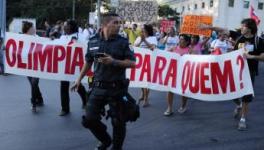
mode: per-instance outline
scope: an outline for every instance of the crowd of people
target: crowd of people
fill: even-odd
[[[130,44],[134,46],[148,49],[152,51],[155,50],[162,50],[180,54],[181,55],[187,54],[202,55],[219,55],[231,52],[238,49],[243,48],[245,49],[245,56],[248,61],[249,69],[252,82],[254,85],[255,77],[258,73],[258,62],[264,60],[264,45],[263,32],[259,37],[257,34],[258,32],[256,22],[252,19],[248,18],[241,21],[241,28],[234,30],[229,30],[222,28],[209,26],[201,24],[199,27],[201,29],[210,29],[213,31],[211,37],[208,37],[196,35],[179,34],[175,27],[169,27],[166,32],[161,32],[158,28],[149,24],[143,24],[139,29],[137,24],[133,24],[131,28],[126,27],[128,26],[123,26],[122,31],[120,31],[121,35],[129,39]],[[246,95],[241,98],[241,101],[238,99],[233,100],[236,105],[234,112],[234,117],[239,118],[238,127],[239,130],[245,130],[247,127],[246,121],[246,117],[248,112],[248,104],[252,101],[253,97],[252,95]],[[149,98],[150,90],[147,88],[141,88],[141,96],[138,101],[138,104],[144,103],[141,106],[146,107],[150,105]],[[173,93],[168,92],[167,98],[167,102],[168,106],[164,113],[165,116],[170,116],[174,113],[173,108]],[[181,96],[181,103],[178,111],[181,115],[187,110],[187,104],[188,98],[184,96]]]
[[[116,115],[112,116],[113,131],[113,141],[110,136],[106,131],[106,127],[101,121],[101,112],[106,104],[109,104],[110,108],[118,114],[123,110],[119,108],[119,103],[115,103],[114,98],[120,98],[120,93],[123,93],[126,86],[122,81],[125,81],[125,74],[124,69],[134,67],[135,63],[135,59],[129,46],[139,47],[148,49],[152,51],[158,50],[165,51],[182,55],[188,54],[197,55],[219,55],[234,51],[240,48],[244,48],[248,51],[244,54],[248,61],[250,74],[253,84],[258,73],[258,61],[264,61],[264,42],[263,37],[257,35],[257,25],[253,19],[246,19],[242,20],[240,29],[235,31],[227,30],[223,28],[205,25],[201,25],[199,29],[211,29],[213,32],[211,37],[195,35],[179,34],[178,30],[174,27],[167,28],[167,31],[162,32],[157,28],[150,24],[145,24],[141,25],[133,24],[130,26],[123,24],[118,16],[114,14],[105,14],[102,19],[102,26],[97,30],[90,25],[86,24],[84,29],[79,26],[75,20],[57,21],[55,25],[51,26],[48,22],[45,22],[46,33],[45,36],[54,39],[63,39],[80,40],[88,43],[87,53],[85,57],[85,64],[81,72],[79,77],[71,88],[79,93],[82,101],[82,105],[85,110],[86,107],[86,115],[83,119],[83,125],[91,131],[101,143],[98,148],[105,149],[113,143],[113,149],[122,149],[122,145],[125,137],[125,123],[122,117]],[[253,99],[253,95],[246,95],[239,99],[233,100],[236,105],[234,112],[234,117],[239,118],[238,127],[239,130],[244,130],[247,128],[246,119],[248,111],[248,105]],[[120,53],[115,47],[99,48],[98,51],[105,54],[104,58],[94,59],[94,51],[90,51],[89,38],[101,45],[109,41],[127,48],[122,50],[126,55],[120,60],[108,54]],[[28,77],[31,87],[31,97],[32,111],[37,113],[37,106],[44,106],[44,101],[39,86],[39,78],[32,77]],[[70,99],[69,97],[70,81],[60,81],[61,110],[59,116],[64,116],[70,114]],[[85,75],[88,69],[92,68],[92,62],[96,65],[92,86],[93,90],[90,94],[88,102],[86,96],[87,92],[84,86],[80,82]],[[150,98],[149,100],[150,89],[146,88],[142,88],[138,104],[144,107],[150,106]],[[164,116],[170,116],[174,113],[173,104],[174,94],[168,91],[167,96],[167,108],[164,112]],[[23,21],[22,34],[35,35],[36,31],[32,23]],[[187,110],[188,97],[181,96],[181,103],[177,113],[184,114]],[[0,60],[0,73],[3,73],[3,64]],[[0,42],[2,48],[3,40],[1,37]]]

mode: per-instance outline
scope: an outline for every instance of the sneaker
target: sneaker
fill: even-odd
[[[67,111],[63,111],[63,109],[59,114],[59,116],[65,116],[69,114],[71,112]]]
[[[167,110],[164,112],[164,116],[169,116],[173,115],[173,111]]]
[[[187,110],[187,108],[186,107],[182,108],[184,107],[180,107],[178,110],[179,113],[182,114],[186,112]]]
[[[31,109],[33,113],[36,113],[37,111],[36,106],[32,106]]]
[[[111,142],[106,144],[104,144],[100,142],[99,142],[95,149],[96,150],[107,150],[108,146],[109,148],[111,144]]]
[[[247,127],[246,121],[240,120],[238,124],[238,128],[236,128],[240,131],[244,131],[248,128]]]
[[[234,118],[236,118],[236,119],[240,117],[242,108],[240,107],[236,107],[234,111],[234,115],[233,113]]]

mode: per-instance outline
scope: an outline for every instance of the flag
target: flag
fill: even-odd
[[[250,18],[254,19],[257,25],[259,25],[260,21],[259,17],[256,15],[254,8],[251,4],[250,6]]]

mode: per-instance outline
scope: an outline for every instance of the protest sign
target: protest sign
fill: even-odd
[[[143,22],[148,23],[155,22],[157,21],[158,11],[158,5],[156,1],[128,1],[124,2],[120,2],[119,6],[116,11],[121,17],[128,21],[135,22]]]
[[[175,27],[175,21],[167,20],[161,20],[160,23],[161,26],[160,31],[163,32],[167,32],[168,29],[172,27]]]
[[[207,37],[210,37],[212,31],[208,29],[207,30],[203,30],[199,29],[199,25],[201,24],[212,25],[212,22],[213,20],[211,16],[203,16],[191,15],[187,15],[185,16],[184,16],[182,25],[181,26],[181,31],[180,29],[181,34],[186,34],[199,35],[203,35]]]

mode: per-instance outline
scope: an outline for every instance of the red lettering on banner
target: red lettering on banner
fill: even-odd
[[[170,85],[174,88],[176,88],[177,74],[177,60],[173,59],[171,59],[169,66],[168,71],[166,75],[164,85],[168,85],[168,83],[171,78],[172,81],[172,85]]]
[[[83,59],[84,57],[82,48],[78,47],[76,47],[74,51],[73,59],[71,67],[71,74],[74,74],[75,73],[75,69],[78,65],[80,69],[81,72],[81,67],[82,69],[84,63],[84,59]]]
[[[162,71],[163,71],[165,67],[167,62],[165,57],[157,56],[155,65],[153,78],[152,82],[155,83],[157,83],[157,80],[159,80],[158,84],[159,82],[159,84],[163,84],[162,77]]]
[[[184,94],[188,86],[190,77],[190,68],[191,64],[190,61],[187,61],[184,65],[183,73],[182,75],[182,79],[181,82],[182,80],[181,86],[182,84],[182,93]]]
[[[67,50],[66,60],[65,67],[65,74],[71,74],[71,66],[70,68],[71,64],[70,65],[71,61],[71,57],[72,47],[68,46],[67,46],[66,50]]]
[[[21,54],[22,54],[23,45],[24,45],[23,41],[19,41],[18,51],[17,56],[17,67],[20,68],[24,69],[28,66],[27,65],[26,63],[23,63]]]
[[[147,81],[150,82],[151,82],[151,66],[150,59],[150,55],[145,55],[145,57],[143,63],[141,72],[139,80],[142,81],[143,81],[143,78],[146,73],[147,76]]]
[[[201,94],[211,94],[211,89],[207,87],[206,88],[205,82],[209,80],[209,75],[207,75],[205,74],[205,70],[209,68],[209,63],[201,63],[201,70],[200,74],[201,78],[201,84],[200,82],[201,86]]]
[[[218,63],[211,63],[211,74],[212,80],[211,78],[212,84],[213,94],[219,94],[219,90],[218,85],[220,85],[222,92],[225,93],[227,92],[227,86],[229,83],[230,88],[230,91],[233,92],[236,90],[235,87],[233,72],[233,70],[231,60],[229,60],[224,62],[224,65],[223,74]]]
[[[187,61],[184,65],[182,77],[182,87],[183,95],[188,87],[191,93],[196,93],[200,92],[202,94],[218,94],[220,93],[218,85],[221,89],[223,93],[224,94],[228,92],[227,90],[228,84],[230,87],[230,92],[232,92],[236,91],[236,89],[234,79],[233,70],[231,60],[229,60],[224,62],[224,67],[222,72],[219,65],[217,62],[208,63],[206,62],[193,62]],[[206,69],[209,69],[207,75],[206,73]],[[209,81],[208,85],[206,82]],[[211,75],[211,79],[209,78]]]
[[[43,45],[39,44],[37,44],[36,47],[34,54],[33,53],[34,59],[34,70],[38,70],[38,63],[40,66],[40,71],[44,71],[45,64],[47,63],[47,72],[52,72],[52,60],[53,46],[51,45],[47,45],[42,51]]]
[[[200,78],[200,63],[193,62],[191,68],[190,74],[190,78],[189,87],[191,92],[193,93],[197,93],[199,92]]]
[[[58,46],[58,45],[54,47],[54,51],[53,66],[53,73],[58,73],[58,65],[59,61],[63,61],[64,60],[66,56],[65,52],[65,48],[62,46]],[[59,54],[60,52],[60,56]]]
[[[35,43],[31,43],[30,49],[28,55],[28,68],[26,69],[32,69],[32,60],[33,62],[32,57],[33,59],[32,53],[35,46]]]
[[[142,55],[138,53],[135,53],[134,55],[136,60],[137,60],[136,64],[134,68],[131,68],[130,80],[133,81],[135,81],[136,71],[137,69],[141,68],[141,67],[143,60]]]
[[[17,47],[16,43],[14,39],[9,39],[6,44],[6,56],[5,54],[7,63],[10,67],[14,67],[14,66],[16,63],[16,57]],[[12,54],[12,58],[10,58],[10,53]]]

